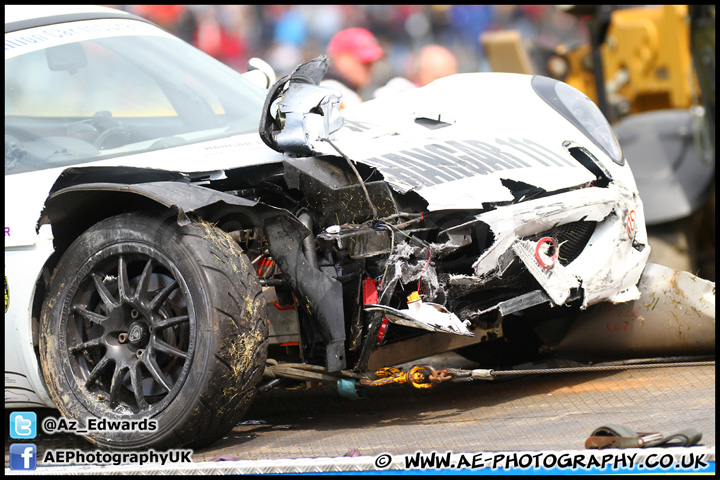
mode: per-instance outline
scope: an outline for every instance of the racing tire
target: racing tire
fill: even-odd
[[[196,220],[180,227],[173,213],[162,216],[131,212],[103,220],[77,238],[61,258],[53,274],[41,314],[40,351],[42,371],[51,396],[64,418],[77,420],[80,428],[105,427],[115,420],[115,431],[89,431],[85,437],[96,445],[119,450],[200,447],[213,442],[233,428],[248,409],[263,374],[267,353],[268,322],[260,284],[246,256],[228,234],[208,223]]]

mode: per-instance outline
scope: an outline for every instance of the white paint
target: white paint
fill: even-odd
[[[524,263],[528,270],[544,289],[548,295],[556,305],[563,305],[570,295],[572,288],[576,288],[580,285],[578,279],[567,271],[561,264],[557,263],[550,268],[546,270],[539,265],[534,257],[534,250],[536,246],[534,242],[518,240],[513,243],[512,249]]]
[[[31,323],[32,300],[36,282],[39,278],[42,266],[53,251],[52,238],[49,224],[40,229],[35,246],[5,250],[5,275],[7,279],[10,294],[8,310],[5,314],[5,371],[25,376],[25,380],[32,388],[35,395],[27,394],[32,402],[40,402],[49,407],[54,407],[41,376],[38,360],[34,352]],[[11,390],[5,389],[5,403],[20,401],[19,397]]]
[[[364,122],[369,129],[360,133],[351,132],[350,124],[336,133],[334,142],[351,160],[376,166],[389,184],[401,192],[414,190],[428,201],[430,211],[451,208],[479,209],[491,203],[512,201],[513,195],[501,182],[509,178],[551,191],[583,185],[595,177],[572,158],[562,144],[568,141],[588,149],[612,175],[615,181],[609,188],[574,190],[551,197],[498,208],[476,217],[492,227],[497,242],[473,265],[478,281],[495,273],[500,257],[513,250],[518,238],[581,219],[600,222],[587,250],[567,268],[552,267],[553,275],[540,278],[542,285],[556,304],[564,302],[571,287],[582,281],[586,306],[603,300],[624,301],[637,296],[637,283],[650,251],[637,252],[623,233],[628,212],[635,210],[637,217],[636,241],[647,243],[642,207],[630,168],[618,166],[579,131],[536,95],[530,85],[531,76],[511,74],[477,74],[455,75],[381,101],[371,101],[342,111],[348,119]],[[53,251],[49,227],[34,231],[47,196],[63,168],[6,176],[6,241],[5,265],[11,291],[11,305],[6,317],[6,344],[17,348],[6,348],[6,367],[22,372],[46,404],[52,405],[43,385],[32,346],[30,316],[32,293],[44,262]],[[219,172],[232,168],[280,162],[284,157],[268,148],[256,133],[87,163],[79,167],[124,166],[183,172]],[[121,20],[81,21],[68,30],[67,25],[49,26],[6,35],[6,59],[30,51],[78,40],[123,35],[169,35],[141,22]],[[521,167],[493,166],[485,173],[470,173],[464,162],[465,151],[447,145],[479,139],[504,158],[517,158]],[[416,312],[400,312],[395,317],[443,331],[469,332],[454,315],[424,302]],[[442,165],[421,159],[395,164],[384,155],[422,148],[435,148],[441,146]],[[432,130],[414,123],[417,116],[435,117],[452,125]],[[337,154],[329,145],[318,144],[325,154]],[[316,130],[311,124],[305,130]]]
[[[408,309],[395,309],[391,307],[383,305],[369,305],[365,307],[365,311],[382,311],[388,320],[397,324],[437,332],[443,332],[466,336],[475,336],[468,329],[469,322],[462,322],[454,313],[450,312],[441,305],[420,300],[408,303]]]
[[[572,191],[546,199],[540,199],[501,208],[477,216],[478,219],[490,225],[496,241],[478,260],[473,266],[476,276],[487,281],[497,274],[500,257],[511,249],[521,258],[555,304],[562,305],[568,297],[571,288],[581,285],[583,290],[583,308],[602,301],[622,302],[638,298],[637,284],[650,252],[649,244],[641,251],[635,249],[625,230],[625,220],[629,211],[635,210],[639,219],[635,240],[647,244],[647,236],[642,215],[642,207],[636,195],[614,183],[605,188],[589,188]],[[557,275],[550,275],[535,268],[537,263],[530,252],[525,257],[517,248],[517,239],[546,231],[554,226],[582,220],[599,222],[584,252],[566,268],[556,263],[551,272],[562,272]]]
[[[7,33],[5,37],[5,59],[48,48],[75,42],[127,35],[154,36],[177,39],[170,34],[150,24],[140,21],[128,19],[99,19],[56,24],[44,26]]]

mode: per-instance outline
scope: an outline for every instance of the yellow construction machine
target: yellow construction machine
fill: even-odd
[[[498,31],[485,33],[481,39],[492,70],[543,75],[561,80],[586,94],[598,105],[610,122],[635,175],[643,202],[655,260],[684,270],[701,271],[704,277],[714,279],[715,241],[714,169],[715,165],[715,5],[668,5],[623,7],[607,5],[568,5],[557,7],[565,13],[577,16],[587,28],[589,40],[579,45],[542,46],[523,38],[518,31]]]

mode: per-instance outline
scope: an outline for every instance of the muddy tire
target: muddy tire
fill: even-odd
[[[180,227],[174,215],[158,216],[137,213],[121,215],[104,220],[80,236],[63,255],[54,273],[42,312],[40,346],[42,370],[51,396],[64,417],[77,420],[85,427],[90,417],[156,423],[157,429],[141,432],[137,423],[135,431],[91,432],[86,438],[95,444],[115,449],[198,447],[211,443],[229,431],[244,414],[256,393],[255,386],[262,377],[266,359],[268,327],[261,287],[246,256],[228,235],[211,225],[196,222]]]

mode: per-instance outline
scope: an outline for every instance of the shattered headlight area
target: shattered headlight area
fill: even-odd
[[[539,138],[514,137],[475,139],[467,127],[445,114],[443,128],[426,130],[421,121],[407,137],[371,124],[339,118],[338,97],[318,85],[327,68],[326,58],[318,57],[277,82],[266,99],[261,136],[266,145],[285,154],[282,176],[271,180],[282,201],[268,202],[287,213],[264,220],[260,265],[275,264],[272,275],[258,270],[267,288],[274,288],[273,297],[297,306],[295,328],[292,319],[276,320],[275,344],[296,348],[304,362],[324,364],[330,373],[345,369],[366,370],[370,356],[379,347],[397,344],[409,350],[407,341],[418,336],[440,334],[449,351],[457,345],[447,338],[461,337],[474,344],[502,338],[505,319],[537,307],[559,311],[580,311],[601,301],[620,302],[638,299],[637,284],[649,254],[640,199],[632,187],[613,179],[620,162],[611,168],[588,149],[597,139],[579,139],[575,133],[594,126],[554,114],[547,116],[568,132],[549,145]],[[513,77],[536,105],[545,115],[578,98],[566,95],[560,104],[546,105],[548,88],[541,78],[532,81],[543,89],[533,92],[528,81]],[[581,102],[572,112],[590,108]]]
[[[298,326],[293,332],[297,347],[308,361],[326,364],[330,372],[352,367],[363,370],[374,348],[432,332],[477,338],[477,343],[501,338],[504,319],[537,306],[579,310],[601,301],[620,301],[637,296],[633,290],[649,249],[645,248],[644,231],[627,231],[627,220],[634,207],[634,197],[618,185],[570,189],[560,195],[544,194],[527,201],[506,203],[481,210],[427,211],[427,202],[412,192],[401,194],[391,188],[372,167],[358,163],[354,171],[340,158],[325,156],[285,160],[283,181],[297,198],[296,216],[266,220],[263,243],[269,246],[256,265],[278,264],[273,270],[258,270],[265,284],[297,304]]]

